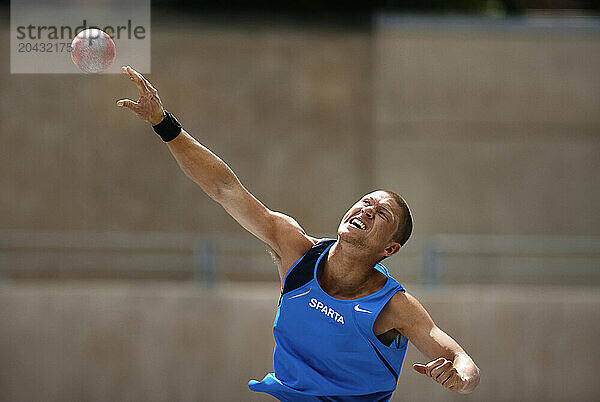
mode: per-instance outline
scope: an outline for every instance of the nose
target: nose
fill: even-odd
[[[373,212],[374,207],[371,205],[367,205],[369,206],[364,206],[362,210],[365,215],[370,219],[372,219],[374,216],[374,210]]]

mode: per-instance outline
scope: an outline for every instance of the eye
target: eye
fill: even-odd
[[[387,216],[384,212],[380,211],[379,214],[387,221],[388,221],[388,217]]]
[[[371,205],[370,201],[368,200],[364,200],[363,203],[365,205]]]

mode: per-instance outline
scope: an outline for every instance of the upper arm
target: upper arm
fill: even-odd
[[[307,251],[316,242],[313,238],[307,235],[300,225],[291,217],[281,213],[272,211],[257,199],[237,181],[233,186],[223,189],[214,197],[233,218],[243,227],[270,247],[278,259],[279,274],[282,281],[289,267]]]
[[[464,352],[458,343],[438,327],[436,325],[428,313],[418,301],[411,295],[406,292],[398,292],[393,298],[392,310],[395,328],[408,338],[417,348],[431,359],[442,357],[452,361],[459,354]]]

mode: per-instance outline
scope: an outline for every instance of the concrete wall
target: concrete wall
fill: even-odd
[[[267,205],[298,217],[311,233],[334,231],[349,202],[365,191],[361,184],[371,171],[363,166],[366,156],[360,152],[360,137],[370,131],[370,68],[369,37],[359,32],[288,29],[272,29],[261,26],[220,28],[173,16],[167,25],[155,24],[152,37],[152,73],[147,76],[159,90],[164,105],[175,114],[189,131],[228,162],[248,188]],[[5,229],[58,229],[161,231],[238,231],[238,225],[197,187],[182,174],[165,146],[149,127],[132,114],[115,106],[117,99],[138,96],[135,86],[121,75],[9,75],[9,62],[0,65],[0,134],[3,143],[0,164],[0,226]],[[0,52],[9,54],[9,36],[6,30],[0,37]]]
[[[374,69],[375,179],[377,186],[397,186],[410,202],[416,217],[416,228],[422,233],[571,234],[598,234],[600,229],[598,172],[600,168],[600,56],[600,29],[590,32],[572,30],[538,31],[510,25],[493,28],[480,25],[458,28],[444,19],[424,25],[383,24],[375,36]]]
[[[341,216],[356,198],[374,187],[388,187],[406,195],[416,217],[415,233],[600,234],[600,188],[594,184],[599,171],[600,93],[600,34],[596,31],[531,32],[526,29],[468,29],[456,32],[442,22],[423,27],[385,25],[373,32],[330,30],[322,28],[275,28],[264,25],[211,25],[175,16],[153,26],[152,79],[168,109],[172,110],[193,134],[229,162],[249,189],[272,208],[294,215],[310,233],[334,233]],[[119,97],[136,97],[136,88],[118,75],[10,75],[8,62],[0,65],[0,135],[2,139],[0,213],[2,229],[212,231],[238,231],[238,225],[183,176],[165,148],[151,130],[132,115],[113,106]],[[9,35],[0,35],[0,51],[8,55]]]
[[[273,399],[249,391],[245,385],[250,378],[260,378],[272,368],[273,339],[271,330],[278,294],[277,285],[249,285],[206,290],[186,285],[115,285],[99,282],[94,283],[49,286],[45,284],[4,284],[0,286],[0,400],[16,402],[27,401],[264,401]],[[595,289],[538,287],[463,287],[439,289],[414,288],[410,291],[422,301],[440,327],[456,338],[475,360],[482,372],[481,384],[475,393],[465,396],[451,393],[411,369],[412,363],[427,360],[410,344],[393,401],[597,401],[600,397],[596,366],[600,355],[596,339],[600,329],[600,293]]]
[[[528,28],[522,23],[484,23],[467,20],[389,18],[383,17],[374,37],[373,66],[374,135],[371,144],[375,187],[392,188],[404,195],[412,209],[417,235],[438,233],[564,235],[597,235],[600,230],[600,187],[596,184],[600,169],[600,28],[592,31],[571,29],[553,30]],[[552,263],[526,259],[475,261],[458,257],[457,272],[469,272],[467,265],[475,263],[475,272],[485,272],[498,281],[522,264],[535,268],[534,282],[545,281],[548,277],[544,272],[553,271]],[[582,273],[589,269],[598,270],[598,262],[586,261],[575,268],[576,260],[558,262],[563,271],[571,273],[569,281],[579,274],[587,282],[591,276]],[[388,263],[393,271],[402,273],[408,264],[414,270],[414,263],[392,258]],[[408,242],[405,252],[418,252],[420,244]]]

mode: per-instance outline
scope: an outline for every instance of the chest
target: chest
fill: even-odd
[[[300,353],[304,349],[313,351],[315,347],[328,353],[359,351],[361,339],[367,342],[369,338],[376,337],[383,343],[388,345],[399,335],[386,326],[386,317],[380,314],[382,308],[381,301],[375,301],[366,299],[341,301],[331,298],[312,283],[283,296],[274,324],[274,334],[277,341],[293,340]]]

